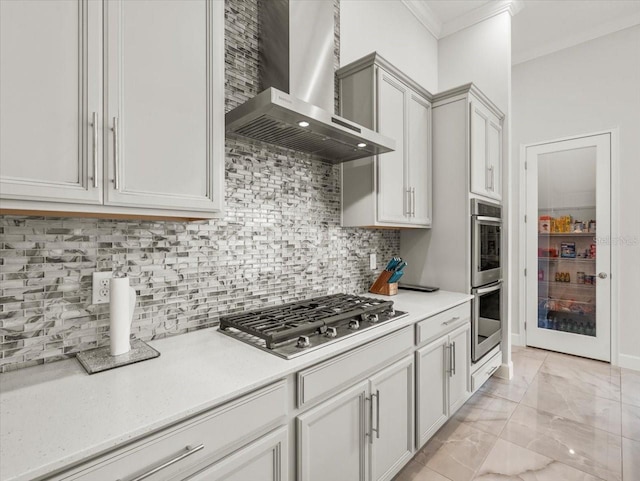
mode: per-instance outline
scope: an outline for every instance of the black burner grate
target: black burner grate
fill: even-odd
[[[322,297],[225,316],[220,318],[220,330],[225,330],[233,328],[265,340],[267,348],[272,348],[275,344],[288,340],[295,339],[301,335],[312,333],[324,326],[328,326],[367,313],[379,313],[391,310],[393,305],[393,301],[385,301],[371,298],[345,294],[335,294]]]

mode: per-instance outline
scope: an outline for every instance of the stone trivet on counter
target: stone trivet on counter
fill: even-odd
[[[156,350],[144,342],[138,339],[131,340],[131,350],[124,354],[113,356],[110,353],[110,346],[103,347],[81,352],[75,356],[89,374],[93,374],[119,367],[159,357],[160,353]]]

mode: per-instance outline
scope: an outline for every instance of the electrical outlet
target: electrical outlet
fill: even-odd
[[[93,272],[92,299],[92,304],[102,304],[110,302],[110,280],[113,276],[113,272],[109,271],[109,272]]]
[[[377,267],[377,257],[375,253],[371,253],[370,256],[370,268],[371,270],[375,270]]]

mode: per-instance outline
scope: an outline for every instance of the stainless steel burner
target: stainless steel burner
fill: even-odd
[[[392,301],[383,300],[346,294],[336,294],[247,312],[220,317],[220,332],[288,359],[311,351],[327,344],[375,327],[379,325],[405,316],[406,313],[394,310]]]

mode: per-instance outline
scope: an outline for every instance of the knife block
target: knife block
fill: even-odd
[[[370,286],[369,292],[372,293],[390,296],[396,295],[398,291],[398,283],[388,283],[388,281],[391,277],[393,273],[385,270],[378,277],[371,287]]]

